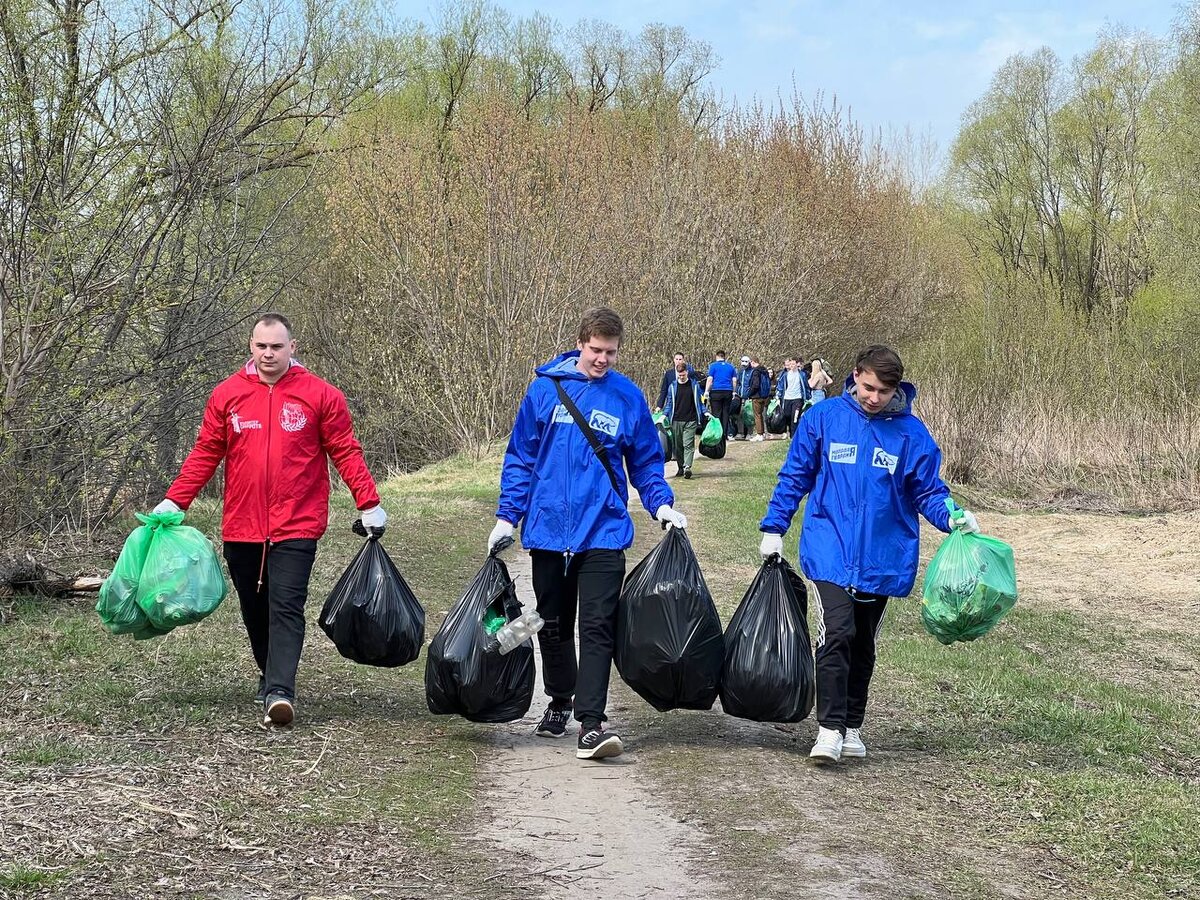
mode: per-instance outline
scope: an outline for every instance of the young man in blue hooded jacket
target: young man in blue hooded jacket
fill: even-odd
[[[623,322],[611,308],[593,308],[583,314],[576,348],[540,366],[520,405],[504,459],[496,524],[489,538],[489,551],[521,525],[521,545],[531,552],[533,585],[544,627],[539,636],[545,686],[551,700],[535,733],[547,737],[563,737],[572,714],[581,723],[576,755],[584,760],[617,756],[623,751],[620,736],[603,728],[615,637],[618,600],[625,572],[624,550],[632,544],[635,529],[628,510],[626,471],[646,510],[667,526],[686,528],[686,518],[673,509],[674,496],[663,477],[661,444],[646,399],[637,385],[613,369],[623,334]],[[605,449],[612,468],[611,476],[559,395],[557,384],[565,391]],[[580,653],[576,660],[574,633],[578,612]]]
[[[809,409],[801,417],[760,529],[764,534],[759,551],[764,558],[783,553],[783,538],[802,499],[807,495],[799,547],[801,567],[812,586],[824,622],[817,624],[816,657],[818,737],[809,755],[820,763],[867,755],[861,732],[876,655],[876,643],[888,597],[909,595],[915,581],[919,555],[919,514],[944,533],[956,528],[978,532],[975,515],[962,509],[952,520],[944,502],[950,491],[940,476],[941,452],[924,424],[911,411],[917,388],[903,380],[903,363],[889,347],[875,345],[860,351],[843,395]]]

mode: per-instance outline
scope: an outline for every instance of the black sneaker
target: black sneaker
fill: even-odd
[[[272,692],[264,702],[264,725],[286,726],[292,724],[294,717],[294,705],[291,699],[282,694]]]
[[[690,479],[693,477],[692,468],[688,467],[684,469],[684,479]]]
[[[678,477],[684,474],[684,469],[680,468],[673,474],[672,478],[673,477]]]
[[[552,707],[547,707],[540,722],[535,731],[536,736],[552,738],[561,738],[565,736],[567,727],[572,715],[572,708],[556,709]]]
[[[603,731],[600,726],[594,726],[586,729],[581,728],[577,747],[577,758],[584,759],[599,759],[619,756],[623,751],[623,747],[620,737],[616,733]]]

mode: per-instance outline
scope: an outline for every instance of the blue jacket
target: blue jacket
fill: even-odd
[[[577,553],[592,549],[626,549],[633,543],[634,527],[629,513],[626,475],[639,492],[643,506],[653,515],[661,505],[673,505],[674,496],[663,477],[661,444],[645,398],[640,389],[624,375],[612,370],[599,379],[589,379],[575,367],[580,352],[571,350],[540,366],[519,407],[503,463],[497,517],[521,527],[521,542],[525,548]],[[619,486],[615,493],[605,469],[566,407],[559,402],[554,380],[559,381],[606,448]]]
[[[696,423],[702,421],[705,414],[705,409],[701,401],[702,395],[702,387],[693,372],[688,383],[692,388],[697,414]],[[673,412],[677,391],[680,386],[678,380],[673,380],[667,391],[666,401],[662,409],[668,423],[673,422]]]
[[[661,380],[660,391],[655,406],[660,409],[664,406],[667,392],[671,384],[675,382],[675,370],[673,366],[665,370]],[[687,365],[687,371],[691,377],[697,377],[694,369],[689,362]]]
[[[782,403],[786,387],[786,382],[787,370],[785,369],[778,374],[776,382],[775,394]],[[803,391],[802,399],[807,400],[811,398],[811,390],[808,385],[808,375],[799,369],[797,371],[800,376],[801,383]]]
[[[869,416],[851,392],[855,382],[849,376],[844,394],[810,408],[801,418],[760,529],[764,532],[785,534],[802,499],[807,495],[799,549],[802,568],[809,579],[828,581],[845,588],[892,596],[906,596],[914,585],[919,559],[919,513],[942,532],[949,532],[949,513],[944,502],[950,491],[939,475],[942,454],[925,426],[911,411],[917,388],[904,381],[891,404],[880,413]]]
[[[737,370],[737,377],[738,381],[737,388],[737,392],[739,396],[745,399],[750,397],[749,388],[749,384],[751,376],[754,371],[753,367],[746,365]]]

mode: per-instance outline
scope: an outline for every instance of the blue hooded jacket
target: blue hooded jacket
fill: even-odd
[[[800,544],[801,567],[809,579],[828,581],[848,589],[890,596],[905,596],[913,590],[919,559],[919,513],[942,532],[949,532],[949,513],[943,501],[951,492],[939,475],[942,454],[924,424],[911,411],[917,388],[903,381],[892,402],[882,412],[870,416],[855,399],[853,375],[849,376],[844,394],[810,408],[801,418],[760,529],[768,533],[785,534],[802,499],[807,495]]]
[[[694,373],[689,373],[689,381],[685,383],[691,388],[697,415],[695,420],[697,425],[704,420],[706,412],[702,399],[702,388]],[[681,386],[677,380],[673,380],[666,393],[666,400],[662,410],[666,418],[667,423],[673,422],[674,407],[678,390]]]
[[[639,492],[643,506],[653,515],[661,505],[673,505],[674,496],[663,477],[661,444],[645,398],[640,389],[624,375],[612,370],[599,379],[590,379],[576,368],[578,350],[564,353],[540,367],[520,404],[504,459],[497,517],[520,527],[523,548],[578,553],[593,549],[626,549],[633,543],[634,527],[629,513],[626,475]],[[605,469],[568,410],[559,401],[554,381],[559,381],[607,450],[620,489],[615,492]]]

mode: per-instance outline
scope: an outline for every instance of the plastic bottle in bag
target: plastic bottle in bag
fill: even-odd
[[[488,652],[497,652],[502,655],[506,654],[527,641],[543,627],[544,621],[535,610],[529,610],[497,630],[488,644]]]

